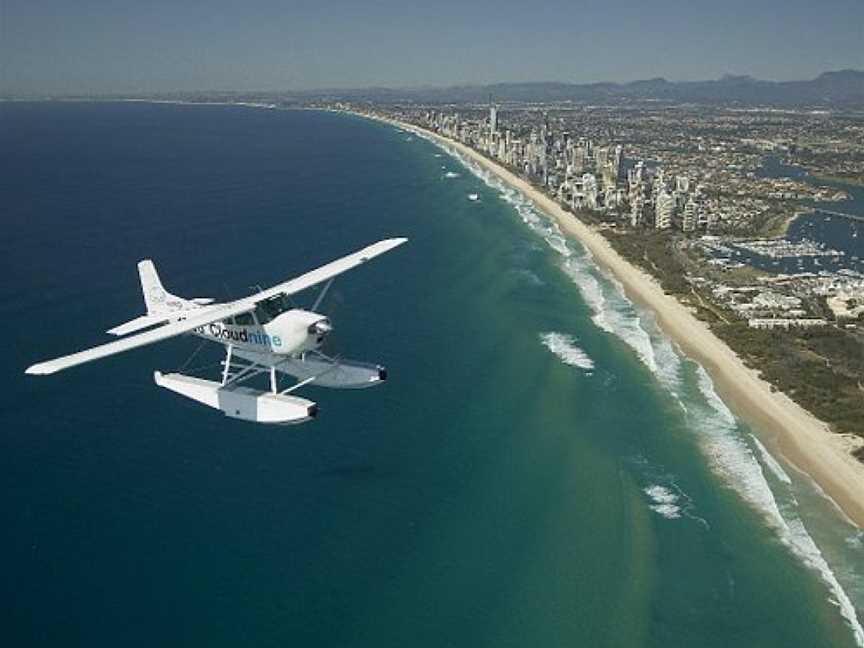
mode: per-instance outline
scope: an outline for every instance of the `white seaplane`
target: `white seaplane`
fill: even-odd
[[[316,403],[291,394],[310,382],[323,387],[357,389],[378,385],[386,379],[386,368],[378,365],[328,357],[319,349],[332,328],[329,317],[315,312],[329,289],[335,277],[407,242],[406,238],[393,238],[380,241],[293,279],[234,302],[217,304],[210,298],[183,299],[167,292],[162,285],[152,260],[142,260],[138,266],[147,314],[108,330],[110,334],[127,337],[66,356],[32,365],[26,370],[26,374],[45,375],[188,333],[226,346],[220,381],[213,381],[179,373],[153,373],[156,384],[222,412],[229,417],[261,423],[280,424],[302,423],[315,417],[318,410]],[[310,310],[297,309],[288,297],[318,284],[324,284]],[[242,385],[251,379],[269,373],[269,390],[265,391]],[[291,376],[297,381],[285,390],[279,388],[279,373]]]

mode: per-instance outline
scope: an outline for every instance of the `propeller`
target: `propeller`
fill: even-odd
[[[323,312],[319,310],[334,280],[330,279],[320,291],[310,309],[313,312],[327,315],[328,321],[319,323],[315,325],[324,335],[324,340],[319,350],[323,354],[330,357],[339,358],[335,351],[336,344],[334,338],[331,313],[336,310],[341,303],[338,293],[334,293],[329,301],[328,307],[323,310],[331,312]]]

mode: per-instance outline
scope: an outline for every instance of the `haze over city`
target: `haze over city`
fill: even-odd
[[[538,8],[533,3],[483,0],[467,4],[448,0],[411,6],[392,0],[359,3],[340,0],[324,3],[263,1],[246,3],[218,0],[211,2],[110,2],[87,0],[81,2],[8,0],[3,3],[0,43],[0,92],[25,94],[166,92],[188,90],[292,90],[378,86],[394,87],[549,80],[572,82],[625,81],[662,76],[674,81],[712,79],[730,73],[777,80],[808,79],[826,70],[864,67],[864,1],[850,0],[822,2],[769,0],[716,2],[552,1]]]

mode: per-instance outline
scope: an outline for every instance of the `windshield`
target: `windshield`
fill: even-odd
[[[287,295],[282,293],[257,304],[255,311],[259,324],[263,325],[271,321],[282,313],[292,309],[293,307]]]

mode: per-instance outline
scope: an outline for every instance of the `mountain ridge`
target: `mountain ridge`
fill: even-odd
[[[748,75],[727,74],[716,80],[698,81],[670,81],[662,77],[621,83],[611,82],[572,83],[557,81],[507,82],[434,87],[393,88],[385,87],[302,91],[290,94],[298,97],[360,99],[372,101],[404,101],[442,103],[451,102],[476,103],[490,100],[490,96],[497,102],[520,101],[565,101],[584,102],[620,99],[641,100],[662,100],[679,102],[741,104],[864,106],[864,70],[845,69],[825,72],[810,80],[786,81],[760,80]]]

